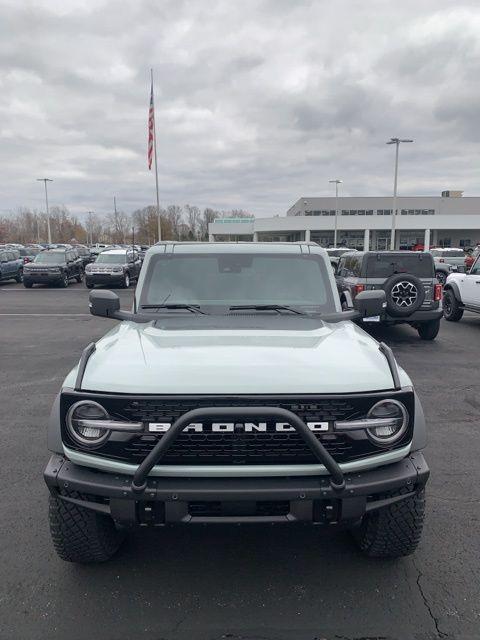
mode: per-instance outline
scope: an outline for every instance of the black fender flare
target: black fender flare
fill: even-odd
[[[63,449],[61,433],[60,406],[60,402],[61,392],[59,392],[56,397],[53,404],[48,422],[47,435],[47,445],[49,450],[55,453],[63,454]]]
[[[446,291],[451,290],[453,293],[457,301],[461,304],[463,304],[462,301],[460,291],[458,286],[456,282],[452,281],[454,282],[448,282],[444,287],[444,291]]]

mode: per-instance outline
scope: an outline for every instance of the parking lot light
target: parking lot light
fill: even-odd
[[[47,218],[47,226],[48,244],[50,245],[52,240],[51,237],[51,230],[50,223],[49,210],[48,197],[47,186],[47,182],[53,182],[53,179],[45,178],[39,178],[41,179],[37,179],[37,181],[42,181],[44,182],[45,190],[46,212]]]
[[[395,163],[394,180],[393,203],[392,214],[391,237],[391,250],[395,250],[395,233],[396,221],[397,199],[397,189],[398,169],[399,147],[400,143],[410,143],[415,142],[411,139],[406,139],[392,138],[385,144],[396,144]]]
[[[335,183],[335,211],[334,234],[334,247],[338,246],[337,245],[337,234],[338,212],[338,185],[342,183],[344,181],[337,179],[332,179],[334,180],[329,180],[329,183]]]

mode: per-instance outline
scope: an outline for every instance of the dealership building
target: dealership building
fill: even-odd
[[[392,197],[339,197],[337,207],[335,197],[307,197],[298,199],[287,212],[286,216],[265,218],[227,218],[217,219],[209,225],[209,241],[314,241],[325,247],[334,245],[335,215],[337,220],[337,245],[360,249],[374,249],[378,250],[390,248],[392,221]],[[480,197],[463,197],[461,191],[444,191],[441,196],[397,197],[397,214],[395,218],[395,236],[396,248],[409,249],[416,246],[473,247],[480,243]]]

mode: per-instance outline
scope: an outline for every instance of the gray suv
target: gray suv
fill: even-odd
[[[442,285],[437,282],[433,257],[427,252],[393,251],[374,251],[360,252],[356,251],[345,254],[340,258],[335,276],[343,310],[352,308],[356,295],[364,291],[381,289],[385,291],[386,303],[384,312],[379,316],[364,318],[362,322],[381,322],[389,325],[394,324],[407,323],[418,330],[420,338],[427,340],[435,339],[439,331],[442,314]]]

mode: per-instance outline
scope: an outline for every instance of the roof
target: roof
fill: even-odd
[[[109,249],[111,250],[106,250],[102,252],[101,251],[102,255],[108,254],[111,255],[124,255],[129,251],[131,251],[131,249]]]
[[[325,249],[315,243],[305,242],[194,242],[186,242],[165,241],[156,244],[148,250],[148,255],[167,253],[212,253],[216,254],[223,253],[315,253],[327,256]]]

